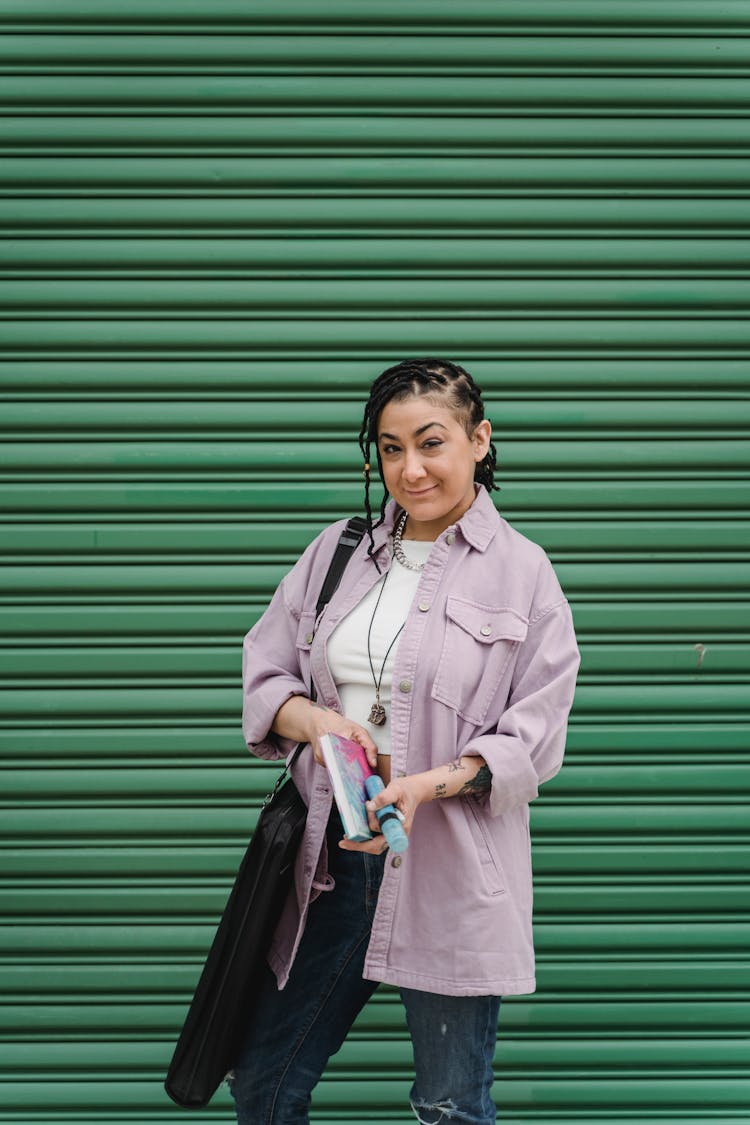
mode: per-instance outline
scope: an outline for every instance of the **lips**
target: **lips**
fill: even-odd
[[[417,491],[405,490],[406,494],[411,497],[416,498],[422,497],[427,495],[434,491],[437,486],[431,486],[430,488],[422,490]]]

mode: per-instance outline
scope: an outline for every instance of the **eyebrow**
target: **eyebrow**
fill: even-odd
[[[433,426],[436,426],[447,431],[447,428],[441,423],[437,421],[429,422],[415,430],[413,436],[417,437]],[[384,431],[378,438],[379,441],[385,438],[398,441],[400,440],[397,436]]]

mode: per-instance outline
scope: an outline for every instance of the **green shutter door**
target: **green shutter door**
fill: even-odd
[[[573,606],[584,656],[565,769],[533,807],[539,994],[505,1004],[497,1060],[497,1099],[506,1123],[735,1122],[747,1120],[748,776],[747,554],[749,4],[735,1],[408,0],[248,3],[244,0],[0,0],[0,317],[2,608],[0,1030],[0,1124],[193,1122],[160,1089],[174,1040],[245,841],[275,771],[246,755],[240,730],[240,640],[299,551],[330,518],[360,510],[359,414],[367,381],[406,354],[443,353],[466,364],[486,389],[501,459],[501,511],[550,552]],[[409,1051],[396,994],[382,989],[333,1063],[315,1102],[318,1123],[408,1122]],[[204,1119],[232,1120],[225,1090]]]

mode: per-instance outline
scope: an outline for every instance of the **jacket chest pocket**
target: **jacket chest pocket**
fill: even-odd
[[[451,595],[446,603],[446,625],[443,645],[431,694],[433,698],[449,706],[465,719],[475,725],[481,725],[511,659],[526,636],[528,620],[510,607],[493,607]]]

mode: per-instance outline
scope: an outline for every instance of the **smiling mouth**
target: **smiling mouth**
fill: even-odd
[[[406,490],[407,495],[414,497],[422,496],[432,492],[436,486],[430,486],[429,488],[422,490],[416,491],[410,490]]]

